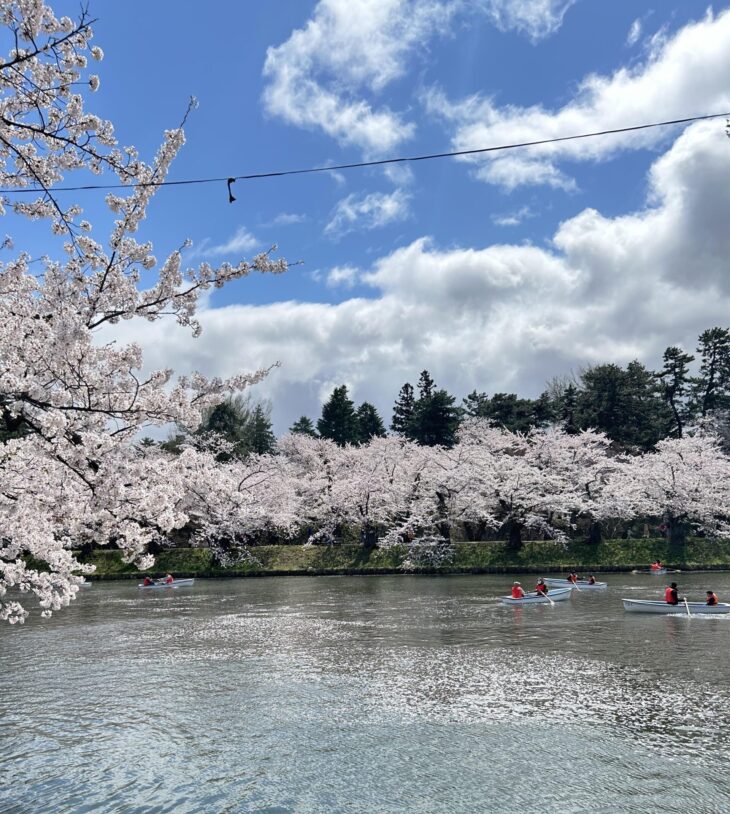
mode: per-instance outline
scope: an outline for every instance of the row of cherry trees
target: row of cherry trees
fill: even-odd
[[[287,264],[264,253],[245,263],[185,267],[179,250],[158,261],[151,242],[137,238],[152,198],[184,142],[182,126],[166,132],[154,161],[144,163],[133,147],[119,148],[111,124],[86,110],[84,96],[100,87],[97,75],[88,73],[88,60],[102,60],[101,48],[91,45],[92,23],[84,10],[76,21],[58,16],[41,0],[0,0],[0,25],[4,26],[7,54],[0,65],[0,214],[48,225],[59,245],[40,256],[31,245],[14,250],[8,238],[1,249],[15,256],[0,261],[0,620],[23,622],[33,597],[46,617],[71,601],[88,569],[73,552],[85,544],[117,544],[127,559],[147,568],[149,543],[164,541],[176,529],[191,525],[201,542],[238,541],[257,528],[287,535],[311,528],[310,541],[324,540],[344,523],[379,531],[381,545],[418,545],[417,541],[447,535],[454,523],[471,520],[507,528],[514,542],[524,528],[561,538],[576,518],[665,514],[674,522],[689,520],[724,533],[728,461],[709,437],[661,443],[656,453],[628,460],[609,456],[606,439],[591,433],[569,437],[549,430],[522,438],[479,423],[463,426],[460,442],[451,449],[427,448],[396,438],[378,438],[358,449],[304,436],[292,436],[279,443],[280,453],[226,461],[218,442],[184,450],[178,457],[134,442],[152,427],[172,424],[195,431],[207,409],[264,377],[266,370],[235,376],[225,381],[194,375],[177,379],[169,369],[142,374],[144,360],[138,345],[105,344],[99,330],[122,320],[173,318],[197,334],[196,307],[200,292],[256,272],[280,273]],[[116,219],[106,240],[97,240],[77,203],[61,204],[54,190],[71,173],[87,184],[91,174],[122,186],[105,199]]]
[[[730,461],[712,436],[704,435],[661,441],[655,451],[636,456],[617,455],[604,435],[589,431],[574,435],[558,429],[537,430],[527,435],[515,434],[475,418],[463,425],[458,443],[452,448],[426,447],[398,437],[374,438],[368,445],[340,447],[330,440],[295,434],[280,440],[278,453],[219,463],[217,450],[187,449],[180,457],[185,482],[192,485],[180,508],[193,518],[198,542],[233,546],[268,533],[279,539],[305,539],[308,543],[329,542],[343,526],[361,528],[364,539],[377,532],[379,546],[422,544],[423,539],[448,539],[455,524],[473,523],[504,535],[516,548],[524,532],[564,541],[578,521],[632,520],[637,517],[655,516],[664,518],[674,539],[693,526],[711,534],[730,533]]]

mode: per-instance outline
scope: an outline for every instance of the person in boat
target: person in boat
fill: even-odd
[[[659,570],[663,569],[664,567],[661,562],[661,561],[657,560],[651,564],[650,568],[652,571]]]
[[[538,581],[535,589],[536,593],[546,595],[548,592],[548,587],[542,577]]]
[[[147,587],[148,586],[154,585],[155,583],[150,577],[146,575],[143,580],[143,586]]]
[[[576,572],[572,572],[568,575],[567,579],[575,585],[578,581],[578,576]]]
[[[521,586],[520,582],[514,581],[511,591],[511,597],[514,599],[519,599],[525,597],[525,592]]]
[[[167,573],[163,581],[166,584],[172,584],[174,580],[173,576],[171,574]]]
[[[719,600],[716,594],[712,591],[708,590],[706,593],[707,598],[706,601],[706,605],[711,606],[718,605]]]
[[[594,576],[592,575],[590,575],[587,581],[589,585],[594,585],[596,584],[596,580]]]
[[[665,603],[672,605],[679,605],[680,599],[678,595],[677,584],[676,582],[672,582],[670,586],[665,589]]]

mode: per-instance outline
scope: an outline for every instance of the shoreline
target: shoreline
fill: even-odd
[[[592,546],[583,542],[571,542],[565,546],[548,541],[528,541],[519,552],[510,551],[504,542],[454,542],[452,558],[441,566],[406,564],[407,550],[398,548],[380,549],[348,544],[329,546],[274,545],[253,547],[249,550],[256,559],[224,568],[215,561],[213,553],[208,549],[170,548],[157,555],[155,566],[143,572],[122,560],[119,550],[99,549],[83,560],[97,566],[97,570],[85,577],[91,581],[101,581],[142,579],[146,575],[157,577],[169,573],[181,578],[212,578],[216,579],[288,576],[376,576],[500,574],[551,574],[575,571],[584,574],[646,572],[651,561],[661,560],[670,571],[693,572],[717,572],[730,570],[730,540],[709,541],[705,538],[697,538],[672,551],[665,540],[608,540]]]

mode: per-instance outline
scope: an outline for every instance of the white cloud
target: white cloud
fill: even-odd
[[[561,26],[566,12],[577,0],[486,0],[485,5],[486,10],[496,26],[501,30],[515,30],[528,36],[531,40],[536,41],[552,34]]]
[[[303,214],[291,213],[284,212],[279,214],[270,221],[263,225],[267,227],[274,226],[283,226],[299,224],[304,222],[307,220],[307,216]]]
[[[371,156],[390,153],[414,135],[415,125],[400,112],[392,110],[381,99],[386,87],[407,73],[409,58],[423,55],[432,37],[448,34],[457,16],[485,15],[501,30],[515,30],[535,41],[552,33],[560,26],[567,10],[577,0],[319,0],[309,20],[283,43],[268,49],[263,71],[267,83],[263,93],[263,102],[268,113],[296,126],[321,131],[344,145],[355,145]]]
[[[453,142],[455,149],[460,150],[546,139],[709,113],[724,112],[730,108],[730,10],[715,17],[710,11],[701,21],[688,24],[671,38],[662,36],[654,41],[644,62],[632,68],[623,67],[610,76],[590,75],[584,78],[572,100],[554,111],[543,107],[497,106],[492,99],[472,97],[457,103],[450,102],[439,92],[433,91],[425,97],[426,109],[441,116],[455,128]],[[667,129],[656,129],[563,142],[467,159],[479,165],[478,177],[509,189],[528,184],[542,184],[569,189],[575,185],[557,165],[561,160],[582,161],[602,161],[622,150],[652,147],[669,137]]]
[[[433,34],[447,29],[450,20],[459,3],[434,0],[320,0],[311,18],[303,28],[295,30],[285,43],[268,49],[263,75],[269,80],[262,96],[268,112],[300,127],[321,130],[341,143],[359,146],[368,153],[380,154],[393,149],[413,134],[414,126],[386,106],[375,107],[363,95],[370,94],[377,96],[386,86],[405,72],[407,58],[416,46],[422,46]]]
[[[498,214],[494,214],[491,219],[495,225],[507,227],[520,225],[525,220],[535,217],[535,213],[527,206],[523,206],[517,210],[510,212]]]
[[[360,275],[359,269],[348,265],[336,266],[329,271],[325,279],[326,285],[333,288],[337,287],[352,288],[357,282]]]
[[[379,259],[361,281],[373,288],[371,298],[350,298],[338,303],[284,302],[258,306],[235,305],[201,309],[202,337],[196,340],[170,322],[122,324],[113,328],[117,338],[141,342],[148,368],[172,367],[182,373],[198,369],[210,375],[226,375],[279,361],[283,364],[256,391],[256,398],[272,398],[277,429],[283,431],[301,413],[317,416],[320,396],[334,383],[349,382],[354,399],[374,402],[388,419],[398,389],[405,380],[413,382],[425,366],[440,384],[461,397],[474,388],[537,395],[549,377],[605,360],[623,364],[635,358],[658,366],[664,348],[673,343],[692,348],[701,329],[727,324],[730,311],[730,277],[727,273],[730,239],[726,214],[730,205],[730,146],[712,123],[704,123],[687,129],[650,170],[648,205],[632,213],[612,218],[588,208],[560,225],[549,248],[509,244],[475,248],[441,248],[424,237]]]
[[[641,37],[643,25],[641,18],[638,18],[633,21],[628,33],[626,43],[629,47],[635,45]]]
[[[325,228],[325,233],[337,236],[356,230],[368,230],[382,227],[390,223],[404,220],[409,214],[410,195],[402,190],[397,189],[390,193],[371,193],[361,197],[351,194],[338,202],[328,223]]]
[[[250,253],[261,246],[260,241],[251,234],[245,227],[241,226],[230,239],[221,244],[211,245],[211,238],[205,238],[196,246],[186,253],[185,258],[188,262],[205,257],[216,257]]]

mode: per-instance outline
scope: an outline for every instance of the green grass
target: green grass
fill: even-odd
[[[664,539],[610,540],[595,545],[577,541],[566,546],[550,542],[526,542],[520,552],[510,552],[502,542],[458,543],[454,545],[455,553],[449,565],[439,569],[423,568],[416,571],[443,573],[538,571],[562,571],[571,568],[581,571],[622,570],[647,567],[652,560],[659,559],[674,568],[715,568],[730,567],[730,540],[714,541],[698,538],[689,541],[684,547],[672,550]],[[176,548],[167,550],[158,555],[154,566],[148,573],[156,575],[169,572],[181,576],[252,576],[306,574],[368,574],[402,572],[405,552],[399,549],[367,549],[352,544],[328,547],[281,545],[260,546],[251,549],[258,562],[241,563],[231,568],[221,568],[207,549]],[[123,563],[119,550],[96,550],[88,560],[97,567],[94,578],[137,578],[141,574],[133,565]]]

